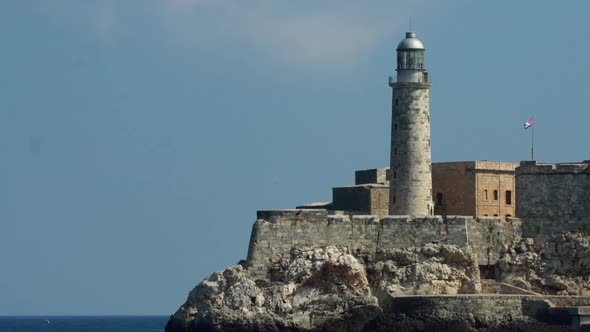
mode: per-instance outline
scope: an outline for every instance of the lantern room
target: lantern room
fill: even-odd
[[[406,32],[406,38],[400,42],[397,48],[397,82],[422,82],[426,83],[428,80],[425,74],[424,55],[425,50],[424,46],[420,40],[416,38],[416,33],[412,32]]]

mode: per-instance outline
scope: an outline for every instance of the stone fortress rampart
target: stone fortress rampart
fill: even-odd
[[[258,277],[264,277],[270,266],[289,254],[293,248],[336,246],[355,254],[375,254],[382,250],[422,246],[428,243],[451,244],[470,248],[477,257],[479,265],[491,267],[496,265],[506,247],[516,240],[527,237],[533,238],[539,247],[551,236],[566,232],[590,232],[590,162],[553,164],[545,164],[524,160],[516,170],[516,206],[518,218],[507,218],[506,222],[497,217],[443,216],[394,216],[370,215],[362,212],[342,211],[323,209],[302,209],[267,211],[258,211],[256,222],[253,226],[247,261],[252,273]],[[360,182],[379,182],[379,174],[383,183],[386,177],[384,170],[382,174],[375,173],[373,177]],[[357,177],[367,175],[363,172],[357,173]]]
[[[523,161],[516,170],[516,213],[523,221],[522,233],[526,237],[531,237],[541,241],[555,234],[570,231],[581,231],[590,234],[590,161],[579,163],[568,163],[546,164],[533,161]]]
[[[512,218],[507,222],[503,222],[497,217],[474,218],[466,216],[426,216],[422,217],[396,216],[381,217],[368,215],[353,215],[342,212],[322,210],[278,210],[276,211],[259,211],[253,228],[249,246],[247,264],[253,277],[266,278],[271,265],[289,256],[292,249],[334,246],[345,249],[354,254],[375,255],[384,250],[418,247],[431,243],[456,245],[463,248],[470,247],[477,256],[479,265],[488,266],[497,264],[504,244],[511,242],[520,235],[520,219]]]

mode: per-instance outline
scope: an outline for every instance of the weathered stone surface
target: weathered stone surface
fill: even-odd
[[[373,296],[367,280],[364,266],[353,256],[343,252],[335,247],[293,250],[289,262],[279,261],[276,265],[286,265],[285,268],[277,269],[277,281],[252,280],[247,277],[242,267],[238,265],[213,274],[192,290],[187,300],[171,318],[165,331],[309,331],[313,330],[332,331],[359,331],[371,320],[381,314],[377,298]],[[329,266],[328,273],[324,271]]]
[[[443,331],[496,330],[506,329],[525,331],[531,328],[540,331],[567,331],[568,320],[546,321],[551,315],[548,304],[538,305],[542,299],[528,302],[513,295],[464,297],[460,294],[479,294],[481,290],[477,256],[468,245],[429,242],[419,246],[396,247],[378,250],[372,254],[365,251],[333,246],[317,247],[294,246],[268,263],[268,278],[257,279],[240,265],[212,274],[191,291],[186,302],[171,318],[166,328],[167,332],[178,331],[382,331],[395,329],[414,331],[436,328]],[[590,304],[590,297],[576,298],[570,295],[590,296],[590,236],[580,233],[557,234],[540,246],[531,238],[517,238],[502,247],[497,266],[500,280],[507,284],[498,284],[497,290],[507,289],[510,294],[534,294],[526,291],[569,296],[551,299],[558,305],[570,305]],[[438,225],[423,219],[421,225]]]
[[[427,216],[433,214],[431,163],[430,123],[429,100],[429,92],[430,84],[422,83],[396,83],[391,85],[393,89],[390,168],[395,173],[390,176],[389,215],[416,215]]]
[[[524,161],[516,170],[516,192],[518,197],[517,202],[517,216],[528,219],[533,218],[543,218],[563,221],[567,220],[586,219],[590,218],[590,171],[590,163],[585,162],[580,163],[544,164]]]
[[[477,260],[468,247],[461,248],[455,245],[444,245],[433,243],[428,243],[419,248],[413,248],[385,250],[377,254],[376,261],[367,263],[367,268],[369,281],[377,294],[386,294],[394,296],[424,294],[442,294],[479,293],[481,289]]]
[[[544,294],[573,295],[590,295],[590,237],[580,233],[565,233],[555,235],[544,243],[541,248],[537,249],[532,239],[528,238],[515,241],[508,247],[498,263],[502,281],[529,290]]]

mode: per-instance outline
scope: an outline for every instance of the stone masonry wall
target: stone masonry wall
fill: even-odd
[[[475,162],[450,162],[448,163],[432,163],[432,172],[433,196],[435,202],[435,215],[458,215],[456,214],[476,216],[475,190],[476,190],[474,173],[467,169],[475,169]],[[442,202],[437,201],[437,195],[442,195]]]
[[[563,313],[558,306],[575,306],[586,305],[590,301],[590,297],[564,296],[507,295],[462,295],[446,296],[410,296],[392,297],[383,305],[384,313],[392,313],[403,314],[407,317],[421,320],[430,317],[436,317],[440,320],[453,322],[462,321],[472,322],[478,320],[476,325],[493,326],[498,327],[502,326],[507,330],[525,330],[526,325],[519,329],[509,329],[510,324],[519,325],[519,321],[525,323],[534,321],[547,323],[551,325],[563,325],[565,330],[571,323],[571,317]],[[549,329],[554,331],[559,329]]]
[[[385,168],[374,168],[376,169],[359,170],[355,171],[355,185],[366,184],[389,184],[389,170]]]
[[[508,245],[517,238],[521,237],[521,223],[520,219],[514,218],[510,218],[506,221],[502,221],[501,217],[480,217],[472,222],[468,223],[469,244],[471,245],[473,251],[477,253],[478,257],[479,265],[495,265],[499,259],[504,246]]]
[[[522,237],[529,237],[534,239],[538,246],[541,246],[548,239],[554,235],[566,232],[580,232],[590,234],[590,218],[577,218],[573,219],[553,218],[528,218],[526,217],[521,219],[522,221]]]
[[[538,164],[534,162],[522,162],[516,171],[517,179],[517,216],[527,218],[590,218],[590,163],[578,164]]]
[[[411,215],[424,216],[433,214],[431,164],[429,93],[430,84],[418,83],[396,83],[392,85],[393,90],[392,113],[390,175],[390,215]]]
[[[516,216],[522,219],[523,236],[536,238],[539,243],[551,235],[568,231],[577,231],[590,232],[590,163],[564,164],[539,164],[534,161],[524,161],[516,170]]]
[[[470,245],[478,257],[481,265],[494,265],[499,257],[501,244],[516,235],[517,230],[509,230],[509,224],[500,222],[498,218],[483,218],[479,221],[474,221],[472,217],[450,216],[444,219],[440,216],[421,217],[413,219],[408,216],[388,216],[381,218],[369,215],[359,215],[337,214],[333,211],[319,210],[281,210],[279,211],[258,211],[257,220],[253,227],[247,259],[249,270],[255,278],[266,278],[269,266],[277,262],[285,255],[289,255],[293,248],[334,246],[346,248],[350,252],[356,254],[375,254],[378,250],[399,248],[418,247],[431,242],[456,245],[463,247]],[[515,219],[514,224],[519,223]]]
[[[333,188],[333,200],[331,210],[363,212],[366,214],[382,216],[388,215],[389,186],[382,184],[361,184],[363,185],[358,185],[343,187],[337,187]]]

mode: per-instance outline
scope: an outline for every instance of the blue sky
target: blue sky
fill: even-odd
[[[210,273],[244,260],[256,210],[287,208],[310,202],[331,200],[331,187],[352,184],[355,170],[388,166],[391,92],[386,77],[394,75],[395,47],[411,23],[426,48],[426,66],[434,83],[431,90],[432,145],[433,161],[488,160],[517,161],[529,158],[530,132],[523,129],[523,122],[535,115],[536,159],[549,162],[589,160],[587,98],[589,91],[588,2],[514,1],[374,1],[88,0],[7,0],[0,3],[0,263],[0,315],[63,314],[171,314],[185,300],[189,290]]]

